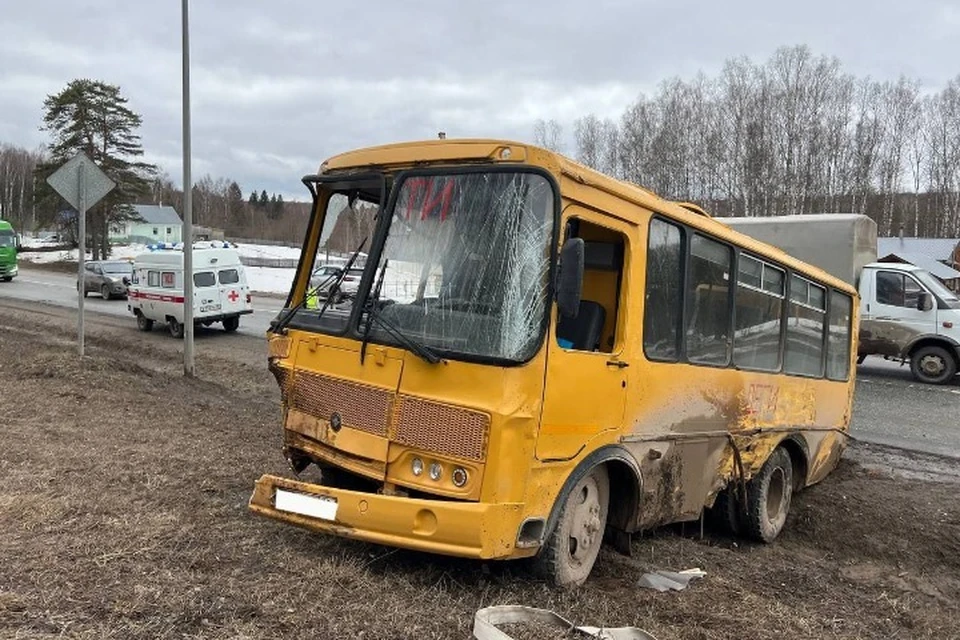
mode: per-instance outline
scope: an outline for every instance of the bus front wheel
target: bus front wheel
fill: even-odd
[[[793,465],[789,454],[785,448],[779,446],[770,456],[759,472],[747,484],[747,503],[744,518],[746,533],[755,540],[767,543],[772,542],[779,534],[785,524],[793,493]]]
[[[608,471],[601,465],[595,467],[576,483],[566,498],[556,526],[535,560],[535,566],[538,573],[558,586],[574,586],[582,584],[587,578],[595,562],[602,544],[608,514],[610,490]]]

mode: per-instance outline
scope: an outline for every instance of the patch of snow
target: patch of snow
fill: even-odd
[[[276,268],[266,267],[245,267],[248,285],[252,291],[268,293],[285,294],[289,293],[296,271],[295,269]]]
[[[236,248],[241,257],[250,257],[274,259],[287,259],[298,260],[300,256],[301,250],[299,247],[293,247],[266,245],[245,244],[235,244]]]

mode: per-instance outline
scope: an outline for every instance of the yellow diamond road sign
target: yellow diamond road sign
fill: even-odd
[[[85,189],[83,205],[85,209],[89,209],[114,188],[116,184],[87,156],[81,152],[65,163],[47,179],[48,184],[62,196],[70,205],[79,210],[81,205],[81,180]]]

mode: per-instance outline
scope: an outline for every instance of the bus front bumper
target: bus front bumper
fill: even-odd
[[[365,493],[332,488],[264,474],[256,483],[248,506],[253,512],[284,522],[320,532],[385,545],[445,555],[479,559],[505,559],[532,555],[537,549],[517,548],[515,543],[522,516],[522,505],[513,503],[499,504],[420,499]]]

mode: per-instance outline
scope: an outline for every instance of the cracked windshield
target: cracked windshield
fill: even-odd
[[[371,295],[380,294],[374,306],[382,322],[374,322],[369,329],[372,341],[397,344],[390,334],[390,328],[431,348],[461,355],[519,361],[529,358],[539,342],[545,317],[554,206],[552,185],[539,174],[515,172],[472,173],[410,177],[401,184]]]

